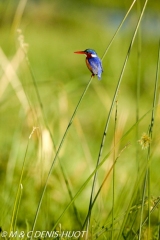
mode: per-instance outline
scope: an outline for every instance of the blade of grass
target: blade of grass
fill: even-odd
[[[157,209],[160,202],[160,196],[159,198],[158,196],[157,201],[155,201],[155,203],[151,210],[150,211],[150,216],[154,211],[155,210]],[[141,224],[141,228],[145,225],[148,220],[148,215]],[[139,238],[139,228],[138,231],[137,231],[135,236],[133,240],[137,239],[138,236]],[[158,227],[159,229],[159,225],[158,223]],[[158,237],[157,239],[159,239]],[[141,229],[140,230],[141,232]]]
[[[118,239],[120,239],[124,226],[127,218],[127,215],[124,219],[124,220],[119,233]],[[155,97],[153,102],[154,104],[152,110],[152,116],[155,116],[153,114],[155,110],[156,103],[155,99],[156,101],[156,94],[154,95]],[[148,1],[146,0],[144,4],[144,6],[142,10],[141,16],[140,17],[140,21],[142,17]],[[158,56],[158,63],[157,72],[156,81],[157,79],[156,83],[156,85],[158,80],[159,66],[159,54]],[[150,157],[149,159],[148,157],[147,166],[149,166],[150,161]],[[151,119],[151,125],[152,125],[154,117],[152,118]],[[151,129],[152,131],[152,128]],[[130,203],[131,205],[131,202]]]
[[[144,176],[146,172],[146,170],[150,164],[151,163],[151,159],[150,158],[148,162],[146,167],[145,165],[144,168],[138,180],[138,177],[137,179],[134,186],[133,191],[132,198],[131,196],[130,201],[127,208],[126,213],[125,215],[121,226],[120,229],[117,239],[117,240],[121,239],[123,230],[130,212],[131,207],[132,209],[133,202],[135,198],[135,197],[137,194],[138,189],[142,183],[142,182],[144,178]]]
[[[128,218],[129,215],[132,210],[133,212],[134,206],[132,206],[132,204],[134,200],[138,190],[138,186],[139,188],[142,183],[144,178],[144,177],[147,168],[151,162],[151,159],[150,159],[147,165],[148,166],[144,165],[143,170],[141,167],[141,171],[139,175],[139,178],[137,178],[135,183],[134,186],[132,193],[132,197],[130,198],[130,202],[126,211],[122,214],[120,215],[122,216],[116,218],[115,223],[117,223],[122,219],[123,219],[123,223],[125,218]],[[111,227],[112,220],[109,220],[111,221],[104,226],[103,227],[104,229],[108,229],[108,225],[110,229]],[[98,234],[94,234],[98,236],[102,234],[100,233],[96,233]],[[102,232],[106,231],[107,230],[103,230]],[[120,230],[121,232],[121,227]],[[157,204],[156,205],[157,207]],[[119,233],[120,235],[120,232]]]
[[[43,198],[47,186],[48,180],[49,178],[53,169],[54,164],[57,158],[58,158],[60,163],[60,167],[69,195],[72,201],[72,193],[70,188],[69,183],[65,174],[65,172],[61,163],[58,155],[61,148],[63,144],[65,138],[70,127],[78,109],[80,104],[90,85],[93,77],[91,77],[89,82],[86,87],[76,107],[71,118],[64,134],[61,141],[58,149],[56,151],[56,146],[54,141],[53,136],[49,127],[44,110],[41,98],[39,92],[35,76],[33,71],[29,60],[28,57],[26,49],[26,43],[24,42],[24,38],[21,32],[21,30],[18,30],[19,35],[19,39],[20,45],[24,53],[28,67],[29,70],[32,78],[33,83],[37,97],[41,111],[45,125],[47,129],[49,132],[55,152],[56,152],[55,157],[52,163],[46,180],[45,185],[42,192],[36,213],[33,225],[33,230],[34,230],[38,215]],[[78,212],[75,205],[73,203],[73,209],[80,225],[82,225],[79,217]]]
[[[98,167],[90,174],[90,175],[87,179],[79,189],[78,191],[70,202],[63,211],[57,220],[55,224],[56,225],[54,225],[52,230],[54,230],[58,224],[60,220],[64,214],[69,208],[80,194],[87,185],[88,183],[94,175],[95,173],[102,165],[106,160],[106,159],[111,153],[110,151],[105,157],[103,161],[102,160]],[[111,169],[113,167],[112,165]]]
[[[103,150],[104,145],[107,133],[110,120],[112,111],[116,100],[117,96],[121,83],[124,72],[130,55],[132,47],[133,47],[133,43],[134,43],[141,20],[144,13],[145,8],[148,1],[146,0],[146,1],[143,8],[140,16],[135,30],[129,47],[128,50],[124,63],[122,69],[117,85],[113,99],[111,105],[108,116],[105,127],[104,132],[101,143],[100,149],[96,166],[98,166],[100,161]],[[92,187],[91,193],[89,206],[88,211],[89,214],[86,215],[88,215],[87,228],[86,228],[88,233],[89,226],[90,224],[91,212],[91,208],[93,196],[97,174],[97,172],[96,171],[93,182]],[[86,238],[87,240],[87,235]]]
[[[158,197],[156,202],[152,209],[151,208],[150,213],[151,215],[154,211],[154,209],[155,211],[160,203],[160,197]],[[148,220],[148,215],[144,221],[143,220],[142,226],[144,226],[144,225]]]
[[[77,198],[83,190],[87,185],[89,181],[90,181],[94,174],[103,164],[109,156],[113,150],[112,148],[109,153],[105,155],[105,156],[98,166],[97,167],[90,175],[87,179],[79,189],[78,191],[73,198],[66,207],[58,218],[54,225],[52,230],[54,230],[58,224],[62,217],[69,208]],[[142,116],[138,121],[138,122],[135,123],[123,136],[119,142],[116,143],[118,144],[136,127],[137,123],[138,124],[143,120],[145,116],[147,116],[150,112],[151,110],[149,111]]]
[[[120,157],[122,153],[129,145],[128,143],[127,146],[126,144],[120,152],[119,155],[115,158],[113,163],[108,172],[102,183],[97,192],[93,200],[93,202],[91,207],[92,209],[94,205],[103,187],[105,183],[112,171],[114,171],[115,165]],[[87,215],[85,222],[84,221],[84,225],[85,225],[87,221],[88,217]],[[115,144],[113,148],[113,153],[114,153],[116,146]],[[112,219],[112,225],[114,220],[115,219]],[[111,230],[111,235],[112,233],[112,228]]]
[[[113,167],[112,187],[113,188],[112,193],[112,223],[111,238],[113,240],[114,238],[114,209],[115,205],[114,207],[115,203],[115,164]],[[115,153],[116,147],[116,134],[117,118],[117,102],[116,100],[116,105],[115,118],[114,133],[114,148],[113,159],[113,163],[114,163],[116,159],[115,155],[116,157],[116,151]]]
[[[136,120],[138,121],[140,113],[139,105],[140,99],[140,90],[141,70],[141,54],[142,50],[141,41],[141,27],[139,27],[137,35],[137,64],[136,81]],[[139,147],[137,143],[136,149],[136,153],[137,171],[137,179],[139,174],[140,169],[139,152]],[[137,15],[140,15],[141,9],[141,4],[140,0],[138,0],[137,3]],[[138,137],[139,139],[139,127],[137,124],[136,131],[135,137],[137,141]],[[141,189],[140,188],[137,194],[137,200],[135,201],[139,201]]]
[[[145,197],[145,195],[147,184],[148,182],[148,240],[150,236],[150,169],[148,168],[146,173],[143,190],[142,201],[142,207],[140,221],[139,235],[138,238],[140,240],[141,236],[142,227],[143,211],[143,205]],[[160,39],[159,41],[159,45],[158,54],[157,65],[156,74],[154,90],[153,103],[152,111],[151,116],[151,120],[149,128],[149,136],[152,141],[152,138],[153,130],[155,115],[156,105],[157,97],[158,81],[159,77],[159,73],[160,55]],[[147,158],[147,162],[149,161],[150,157],[151,144],[150,144],[148,149]]]
[[[69,183],[65,173],[63,167],[61,163],[61,161],[59,161],[61,170],[62,173],[67,187],[69,195],[71,200],[73,199],[72,191],[71,191]],[[73,210],[77,219],[78,224],[79,222],[80,227],[82,227],[82,223],[77,209],[74,202],[73,203]]]
[[[134,0],[131,5],[123,19],[116,31],[114,35],[113,36],[113,37],[110,42],[104,53],[102,57],[102,62],[103,60],[106,55],[114,40],[119,31],[124,23],[129,14],[132,9],[134,5],[137,0]]]
[[[141,238],[142,226],[143,215],[144,207],[145,197],[146,187],[147,179],[147,175],[146,173],[145,177],[143,189],[142,196],[141,212],[140,215],[140,224],[139,231],[138,240],[142,239]]]
[[[20,201],[21,197],[22,189],[22,182],[24,170],[24,168],[26,160],[27,152],[28,152],[29,142],[31,138],[32,135],[36,129],[36,127],[34,128],[33,129],[28,139],[28,140],[25,153],[23,162],[22,167],[20,178],[19,180],[18,187],[17,191],[14,205],[12,214],[10,228],[10,233],[13,229],[14,232],[14,229],[16,222],[19,206]]]
[[[139,27],[137,35],[138,46],[137,47],[137,68],[136,85],[136,121],[138,121],[139,117],[139,107],[140,91],[140,87],[141,71],[141,47],[142,49],[141,44],[141,31],[140,27]],[[141,7],[141,5],[140,0],[138,0],[137,3],[137,14],[140,15]],[[138,151],[138,144],[136,150],[137,167],[137,173],[139,172],[139,168]],[[139,129],[137,124],[136,133],[136,139],[138,139],[139,135]]]
[[[72,124],[74,118],[81,103],[90,85],[92,81],[93,77],[91,77],[81,96],[72,115],[69,122],[64,134],[65,135],[63,135],[58,148],[56,152],[55,156],[53,160],[49,171],[47,177],[45,184],[42,191],[40,199],[38,205],[35,217],[32,228],[32,231],[34,231],[35,227],[39,212],[42,202],[47,186],[49,178],[52,172],[53,168],[54,165],[57,159],[62,146],[65,139],[67,135],[69,129]]]
[[[28,67],[31,69],[33,81],[34,81],[34,85],[36,90],[37,95],[40,105],[41,110],[43,117],[44,122],[46,127],[49,132],[52,142],[55,152],[56,152],[56,146],[54,141],[53,136],[50,129],[46,118],[45,113],[43,109],[43,105],[41,99],[38,89],[35,79],[34,73],[33,72],[31,68],[31,66]],[[59,162],[61,171],[66,185],[69,196],[72,201],[73,195],[72,197],[72,192],[70,187],[69,182],[67,178],[59,157],[58,158]],[[78,222],[81,227],[82,225],[78,212],[78,211],[74,203],[73,204],[73,209]]]
[[[17,219],[19,211],[20,205],[21,200],[23,191],[23,186],[24,185],[20,184],[19,191],[19,195],[18,199],[16,212],[15,217],[13,229],[17,228],[16,227]]]
[[[1,48],[0,49],[0,53],[1,63],[2,69],[3,69],[8,81],[12,86],[17,96],[17,97],[23,108],[25,113],[27,113],[28,108],[29,110],[29,105],[28,100],[26,96],[25,92],[21,83],[12,65],[12,62],[9,61]],[[22,60],[22,55],[18,61],[19,55],[16,54],[15,56],[17,60],[17,64],[21,64],[20,63]],[[18,86],[20,90],[18,92],[17,90]],[[17,53],[19,52],[18,50]],[[15,62],[15,59],[14,60]]]
[[[158,87],[159,73],[160,57],[160,41],[159,39],[159,44],[158,55],[157,64],[156,77],[155,82],[154,93],[153,104],[152,111],[151,122],[149,132],[149,133],[152,138],[153,130],[155,115],[156,107],[157,97]]]
[[[10,63],[8,62],[12,67],[14,71],[15,72],[10,71],[7,75],[5,72],[7,71],[4,71],[4,73],[1,78],[0,85],[0,98],[2,98],[2,96],[4,93],[7,87],[9,82],[13,85],[12,81],[10,80],[11,79],[15,77],[14,76],[13,74],[16,74],[16,72],[22,61],[24,57],[23,51],[22,53],[20,46],[17,50],[17,51],[13,57],[11,61],[10,59]],[[17,86],[13,87],[15,90],[16,91],[18,85],[17,83]],[[21,83],[20,84],[20,88],[22,88]],[[3,59],[2,57],[1,55],[1,59]],[[8,79],[9,76],[10,78],[10,79]]]
[[[27,0],[20,0],[18,4],[17,8],[15,12],[14,18],[12,24],[12,28],[11,26],[12,31],[16,31],[14,30],[17,29],[20,24],[22,16],[24,12],[26,4],[27,4]]]

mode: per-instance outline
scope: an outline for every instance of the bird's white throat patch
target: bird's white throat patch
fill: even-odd
[[[95,54],[91,54],[91,57],[97,57],[97,55]]]

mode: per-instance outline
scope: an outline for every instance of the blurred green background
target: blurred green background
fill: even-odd
[[[101,58],[132,2],[127,0],[120,1],[98,0],[81,1],[61,0],[48,1],[44,0],[31,1],[22,0],[18,1],[6,0],[0,2],[0,176],[1,184],[0,189],[1,193],[0,206],[1,211],[0,225],[4,228],[9,228],[17,189],[28,140],[34,126],[38,127],[29,141],[29,146],[26,158],[23,180],[23,192],[17,219],[17,226],[21,229],[32,226],[36,210],[43,186],[55,153],[46,125],[46,120],[53,136],[57,148],[77,103],[90,77],[90,73],[86,67],[84,56],[74,54],[74,51],[90,48],[95,49]],[[143,7],[144,1],[139,1],[135,5],[103,61],[104,72],[100,81],[95,77],[81,105],[60,153],[60,158],[72,191],[73,196],[95,167],[106,120],[116,86],[139,16],[139,9]],[[159,13],[160,5],[158,1],[149,1],[140,27],[139,34],[134,44],[125,72],[118,96],[118,119],[116,135],[117,142],[128,129],[136,122],[137,78],[139,73],[140,81],[139,116],[143,115],[152,108],[153,94],[157,60],[160,23]],[[135,129],[118,145],[116,150],[118,154],[124,145],[130,142],[131,146],[123,153],[122,159],[117,163],[116,186],[117,198],[122,190],[129,196],[129,188],[137,175],[137,169],[147,154],[141,149],[137,142],[143,132],[147,132],[150,121],[150,112],[139,125],[138,140]],[[57,161],[50,179],[37,222],[37,229],[51,228],[65,207],[70,201],[63,176]],[[111,208],[111,177],[106,184],[94,211],[93,224],[102,226],[106,220]],[[154,159],[152,179],[153,195],[158,196],[159,192],[159,149],[158,144],[160,139],[159,130],[160,111],[158,109],[156,117],[154,129],[153,150],[152,155]],[[75,203],[83,223],[87,213],[91,185],[91,180]],[[62,226],[66,228],[79,228],[79,224],[71,207],[61,220]],[[104,149],[103,157],[109,152],[113,145],[114,135],[114,127],[115,109],[112,116]],[[99,175],[99,184],[106,174],[113,159],[112,153],[101,169]],[[32,78],[32,74],[34,74],[43,107],[43,115]],[[24,55],[20,45],[17,29],[21,29],[20,38],[21,43],[27,53],[28,59]],[[136,156],[137,148],[139,152],[138,159],[140,163],[137,163]],[[125,203],[119,206],[119,211],[124,208]],[[140,58],[138,59],[140,49]],[[29,61],[30,69],[27,63]]]

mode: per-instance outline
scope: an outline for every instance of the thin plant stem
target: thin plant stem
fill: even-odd
[[[63,175],[63,177],[65,181],[65,183],[67,187],[69,195],[71,200],[73,199],[73,197],[70,187],[69,183],[64,170],[62,165],[60,159],[59,160],[61,171]],[[78,212],[74,202],[73,203],[73,209],[78,222],[80,226],[81,227],[82,227],[82,223]]]
[[[146,186],[147,180],[147,175],[146,173],[145,177],[143,189],[143,192],[142,197],[143,195],[142,199],[141,210],[140,221],[140,225],[138,239],[139,240],[141,239],[142,227],[141,228],[142,223],[141,225],[143,218],[144,205],[145,199]]]
[[[19,196],[17,204],[17,208],[15,217],[13,229],[15,229],[17,221],[17,219],[19,211],[21,201],[23,190],[23,186],[21,182],[19,189]]]
[[[151,138],[152,137],[153,129],[155,114],[156,109],[157,95],[158,86],[159,74],[160,57],[160,41],[159,39],[159,44],[158,57],[157,64],[156,77],[154,91],[153,105],[151,118],[151,122],[149,130],[149,134]]]
[[[61,219],[64,214],[69,208],[77,198],[86,186],[90,180],[91,180],[95,173],[103,164],[110,155],[112,151],[111,149],[108,154],[106,154],[102,161],[99,163],[98,167],[94,170],[83,184],[79,189],[77,193],[75,194],[73,198],[66,207],[60,215],[56,221],[52,229],[53,230],[55,229]],[[150,110],[142,116],[127,132],[122,136],[121,140],[118,140],[120,141],[115,144],[118,144],[133,130],[136,126],[138,124],[143,120],[145,116],[147,116],[150,112],[152,110]],[[98,192],[102,191],[101,190],[100,188],[96,195],[93,201],[94,204],[98,196]],[[84,225],[83,223],[83,228],[81,229],[83,229],[85,225],[88,218],[88,217],[87,215]],[[123,149],[122,150],[123,152]],[[143,175],[144,177],[144,174]],[[139,184],[138,185],[139,187]]]
[[[93,77],[91,75],[91,77],[81,96],[72,115],[69,122],[64,134],[62,138],[58,148],[56,152],[55,156],[53,160],[49,171],[47,177],[45,184],[42,191],[40,199],[38,205],[37,210],[35,216],[34,223],[33,221],[32,231],[34,231],[35,227],[39,212],[42,202],[47,186],[49,178],[52,172],[53,168],[54,165],[57,159],[62,146],[65,139],[67,135],[69,129],[71,125],[76,114],[81,102],[82,102],[83,99],[92,81]]]
[[[150,168],[148,167],[147,171],[146,169],[146,174],[144,182],[144,186],[142,198],[142,206],[140,222],[139,234],[138,239],[140,240],[141,236],[141,232],[143,216],[143,207],[145,196],[147,182],[148,184],[148,240],[150,236]],[[151,116],[151,120],[149,128],[149,135],[152,140],[152,137],[154,122],[156,106],[157,93],[158,87],[159,70],[160,58],[160,42],[159,40],[159,45],[158,56],[157,65],[156,76],[154,90],[153,104]],[[151,145],[149,145],[147,156],[147,164],[150,159],[150,155]]]
[[[55,152],[56,152],[56,146],[54,141],[53,136],[49,127],[48,123],[43,106],[42,102],[38,88],[35,76],[33,71],[27,54],[27,50],[26,48],[27,44],[24,42],[24,38],[21,33],[21,30],[18,30],[19,36],[19,41],[20,45],[25,57],[27,65],[31,75],[32,80],[36,94],[37,98],[39,104],[43,119],[45,127],[46,127],[50,135]],[[68,180],[67,180],[62,164],[60,163],[60,169],[64,178],[69,195],[72,201],[72,195]],[[78,212],[76,208],[75,204],[73,204],[73,208],[78,221],[80,223],[79,219],[78,218]],[[59,161],[60,162],[60,158]]]
[[[10,228],[10,233],[13,229],[14,232],[14,228],[13,228],[15,224],[14,225],[16,213],[17,211],[18,201],[20,193],[22,179],[23,177],[24,167],[26,159],[26,156],[28,151],[29,141],[28,141],[26,149],[24,158],[21,172],[20,178],[19,180],[17,192],[14,205],[12,214]]]
[[[98,165],[99,165],[105,142],[107,133],[110,120],[112,111],[117,97],[123,76],[125,70],[133,45],[134,42],[137,34],[137,32],[139,28],[142,17],[144,13],[145,8],[147,4],[148,0],[146,0],[140,16],[135,30],[130,44],[128,50],[124,63],[122,69],[117,85],[114,95],[109,112],[105,127],[101,143],[100,148],[100,149],[97,162],[96,165],[96,169]],[[97,176],[97,171],[94,176],[92,187],[90,200],[88,212],[89,212],[88,216],[87,227],[87,234],[89,229],[91,214],[91,210],[93,195],[95,187],[95,184]]]
[[[23,162],[22,167],[21,173],[18,186],[17,192],[14,205],[13,209],[12,218],[11,216],[10,232],[13,230],[14,232],[14,229],[15,225],[18,212],[20,199],[21,198],[22,188],[22,181],[24,172],[24,168],[26,160],[27,152],[28,152],[29,142],[32,135],[36,128],[33,128],[33,129],[28,139],[28,140],[25,153]]]
[[[133,35],[133,37],[130,45],[129,48],[126,58],[124,65],[123,69],[124,68],[126,64],[132,48],[133,44],[135,40],[135,38],[137,34],[142,18],[147,4],[148,2],[148,0],[145,1],[145,2],[139,18],[135,31]],[[123,229],[125,225],[125,220],[126,222],[127,218],[125,218],[122,225],[117,239],[119,239],[121,236]]]
[[[50,135],[55,152],[56,152],[56,146],[54,141],[53,136],[49,127],[45,113],[42,102],[38,88],[34,73],[31,66],[30,62],[28,58],[27,51],[26,53],[25,49],[21,43],[22,47],[22,49],[24,53],[28,67],[29,70],[32,78],[33,83],[37,97],[41,111],[43,117],[44,123]],[[66,186],[70,197],[72,201],[72,197],[73,199],[72,193],[69,184],[69,183],[66,177],[65,172],[62,165],[60,160],[58,156],[60,167],[63,177],[65,181]],[[74,203],[73,202],[73,207],[75,214],[80,225],[82,225],[79,217],[78,212]],[[48,177],[47,180],[48,182]],[[21,34],[21,31],[20,32]],[[70,124],[71,126],[71,123]]]
[[[110,169],[102,184],[97,193],[95,197],[94,198],[91,208],[92,210],[92,206],[93,207],[96,200],[97,199],[100,192],[104,184],[113,168],[113,167],[117,161],[120,155],[122,153],[120,153],[118,157],[116,158],[115,162]],[[138,125],[140,121],[142,121],[145,116],[148,115],[151,110],[149,111],[144,115],[140,118],[139,119],[126,133],[122,136],[121,140],[117,143],[116,144],[116,145],[122,141],[124,137],[128,135],[135,126],[136,129],[137,123]],[[89,177],[86,182],[88,182],[91,177],[100,167],[111,153],[112,151],[111,149],[110,153],[108,153],[100,163],[96,169],[94,171]],[[74,199],[75,201],[75,199],[80,193],[83,189],[83,185],[79,192],[75,195]],[[68,207],[67,205],[67,207],[61,215],[58,220],[60,220],[61,217],[64,213],[69,207],[71,205],[70,203]],[[84,222],[82,230],[83,229],[86,224],[88,218],[88,214]],[[128,144],[123,148],[125,149],[128,145]],[[122,151],[121,152],[124,150],[122,148]],[[113,150],[114,152],[114,147]],[[138,182],[138,179],[137,180]]]
[[[141,29],[139,26],[137,37],[137,45],[138,43],[137,50],[137,68],[136,85],[136,121],[140,120],[139,119],[139,108],[140,92],[140,81],[141,65],[141,49],[142,51],[141,42]],[[139,157],[139,152],[138,145],[136,145],[136,154],[137,170],[137,178],[139,177],[139,173],[140,169],[138,155]],[[141,5],[140,0],[138,0],[137,3],[137,13],[139,16],[141,9]],[[139,126],[137,123],[136,130],[136,139],[138,139],[139,133]],[[140,194],[140,188],[137,195],[138,198]],[[139,224],[141,225],[141,220]]]
[[[156,202],[154,206],[150,211],[150,215],[151,214],[157,209],[159,204],[160,204],[160,197],[158,197]],[[143,222],[142,225],[143,227],[144,225],[144,223],[145,225],[148,220],[148,215]],[[159,238],[158,237],[158,239],[159,239]]]
[[[140,93],[140,88],[141,70],[141,53],[142,49],[141,42],[141,28],[139,27],[137,35],[137,68],[136,85],[136,121],[140,120],[139,119],[139,115],[140,111],[139,109]],[[137,179],[139,176],[140,169],[139,158],[139,149],[137,144],[136,147],[136,153],[137,171]],[[139,16],[141,9],[141,5],[140,0],[137,0],[137,13]],[[139,135],[139,126],[137,123],[136,130],[136,140],[138,139]],[[137,194],[137,199],[139,199],[139,195],[140,195],[141,190],[140,188]],[[138,224],[141,224],[141,220],[140,223]]]
[[[158,197],[156,203],[155,202],[154,206],[150,211],[150,216],[154,211],[156,209],[157,209],[160,202],[160,197]],[[145,225],[148,220],[148,215],[144,220],[141,225],[141,228]],[[139,240],[140,238],[139,237],[139,233],[138,232],[140,231],[137,231],[137,232],[133,240],[138,238],[137,237],[137,235]],[[158,227],[159,229],[159,224]],[[157,239],[159,239],[158,237]],[[141,229],[140,230],[141,232]]]
[[[124,146],[124,147],[116,158],[115,158],[113,163],[104,179],[95,196],[93,200],[91,208],[93,208],[94,205],[103,187],[109,176],[113,170],[115,166],[115,165],[120,157],[120,156],[125,149],[130,145],[128,144]],[[88,217],[87,215],[85,222],[84,221],[84,225],[85,225],[87,221]],[[98,169],[100,166],[99,164]],[[115,151],[115,149],[112,150]]]
[[[140,76],[141,70],[141,47],[142,49],[141,44],[141,28],[139,27],[137,35],[138,46],[137,47],[137,68],[136,85],[136,121],[138,121],[139,117],[139,107],[140,91],[140,84],[141,74]],[[137,144],[136,152],[137,168],[137,174],[139,171],[139,167],[138,150],[138,146]],[[140,4],[140,0],[138,0],[137,3],[137,12],[139,16],[140,13],[140,8],[141,8]],[[137,124],[136,131],[136,139],[138,139],[139,133],[139,128]]]
[[[111,40],[102,57],[102,62],[103,60],[106,55],[114,40],[119,31],[124,23],[129,14],[132,9],[134,5],[137,0],[134,0],[131,5],[123,19],[116,31]]]
[[[38,90],[37,83],[36,83],[34,74],[29,62],[30,61],[26,61],[28,62],[28,64],[31,74],[33,81],[37,96],[40,106],[43,117],[44,122],[46,127],[49,132],[52,142],[55,152],[56,150],[56,146],[54,141],[53,136],[49,127],[46,117],[43,107],[43,106],[40,95]],[[60,167],[63,177],[65,181],[65,182],[68,192],[68,193],[69,194],[71,201],[73,197],[72,194],[69,184],[69,183],[66,177],[65,172],[62,165],[59,157],[58,157],[60,165]],[[73,209],[75,213],[75,217],[76,216],[78,221],[81,227],[82,224],[80,220],[80,217],[79,217],[77,209],[74,203],[73,204]]]
[[[150,232],[151,228],[150,230],[151,224],[150,214],[151,200],[151,186],[150,188],[151,184],[150,182],[151,180],[151,176],[150,178],[151,174],[150,175],[151,170],[149,166],[148,171],[148,233],[147,231],[148,235],[147,233],[148,240],[150,239],[150,235],[151,231]],[[147,160],[151,159],[150,158],[150,147],[148,151],[148,156]]]
[[[117,238],[115,239],[121,239],[124,226],[125,226],[126,221],[128,217],[128,216],[133,209],[135,207],[132,204],[136,195],[138,190],[138,186],[140,186],[144,178],[144,177],[146,170],[150,163],[150,160],[147,165],[147,167],[145,164],[144,169],[142,169],[140,174],[139,177],[140,178],[137,178],[135,183],[134,186],[132,193],[132,198],[131,196],[130,201],[126,211],[122,214],[121,215],[120,217],[116,218],[115,223],[118,223],[123,217],[123,222],[121,228],[119,229],[119,233]],[[107,228],[111,229],[111,225],[112,221],[111,219],[110,222],[105,226],[102,227],[105,229],[109,229]],[[103,231],[105,231],[104,229]],[[127,145],[126,146],[127,148]]]
[[[158,84],[159,70],[160,54],[160,40],[159,42],[159,47],[158,56],[157,65],[156,76],[154,89],[153,106],[152,110],[151,121],[149,131],[149,135],[152,140],[153,129],[155,116],[156,104],[157,94]],[[149,167],[148,172],[148,240],[150,237],[150,203],[151,198],[150,183],[150,171],[151,171]],[[148,161],[150,158],[151,144],[150,146],[149,144],[148,153]]]
[[[112,186],[113,190],[112,191],[112,223],[111,238],[113,240],[114,238],[114,209],[115,205],[114,207],[115,203],[115,164],[113,167],[113,173],[112,180],[113,178],[112,182],[113,180]],[[116,105],[115,118],[114,133],[114,144],[113,159],[113,163],[115,162],[116,150],[116,134],[117,118],[117,102],[116,100]]]

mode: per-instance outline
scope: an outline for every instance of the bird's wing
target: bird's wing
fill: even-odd
[[[97,57],[93,57],[95,58],[89,58],[88,60],[90,67],[89,68],[94,75],[97,75],[99,80],[101,79],[101,75],[103,71],[101,60]]]
[[[100,66],[100,62],[98,58],[89,58],[88,61],[90,65],[91,69],[93,73],[93,74],[97,75],[98,73],[99,68]]]

